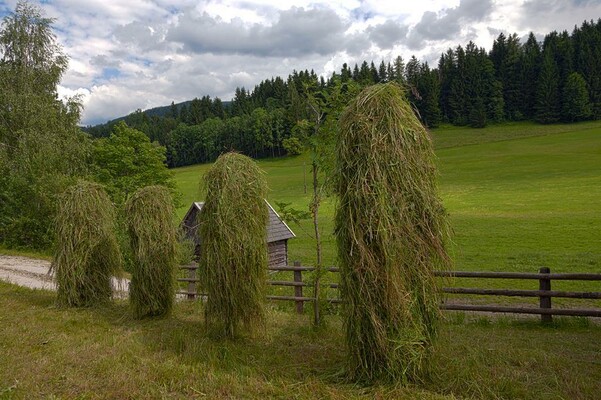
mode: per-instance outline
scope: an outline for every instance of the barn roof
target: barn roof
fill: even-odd
[[[269,217],[267,229],[267,242],[270,243],[278,241],[285,240],[296,237],[292,230],[288,226],[281,218],[269,203],[265,200],[268,207]],[[182,226],[191,227],[195,225],[197,221],[189,219],[196,218],[197,213],[202,209],[204,202],[194,202],[184,217],[182,222]]]

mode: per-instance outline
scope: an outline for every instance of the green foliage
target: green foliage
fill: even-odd
[[[235,337],[240,333],[241,325],[248,331],[252,331],[263,324],[267,260],[266,232],[268,219],[268,210],[265,201],[267,186],[263,173],[254,161],[247,157],[236,153],[227,153],[220,156],[205,176],[202,186],[206,192],[205,203],[199,215],[199,234],[201,242],[200,267],[201,284],[207,295],[205,314],[207,324],[216,335],[230,338]]]
[[[155,143],[151,143],[147,136],[135,129],[129,128],[125,123],[121,122],[114,126],[110,137],[96,140],[93,148],[94,175],[97,181],[105,185],[112,200],[118,205],[124,204],[125,200],[138,189],[146,186],[155,185],[165,186],[174,193],[174,185],[171,172],[167,168],[165,164],[165,148]]]
[[[159,316],[168,314],[172,310],[175,293],[175,276],[177,260],[177,238],[174,223],[174,212],[173,201],[169,192],[164,186],[147,186],[136,191],[128,200],[125,205],[125,211],[133,257],[131,282],[129,288],[130,302],[135,318],[141,318],[147,316]]]
[[[4,18],[0,34],[0,169],[2,175],[0,189],[0,241],[12,247],[49,248],[53,238],[51,224],[56,211],[57,196],[78,177],[86,174],[86,160],[89,153],[90,143],[77,127],[80,110],[78,99],[58,100],[57,86],[67,67],[67,58],[62,52],[51,29],[52,20],[43,17],[40,9],[25,2],[18,2],[15,12]]]
[[[436,332],[440,301],[433,271],[448,268],[450,263],[445,247],[449,229],[446,220],[446,214],[437,193],[433,148],[427,132],[415,116],[400,87],[394,83],[368,87],[350,104],[341,118],[341,133],[337,148],[336,191],[339,196],[335,225],[341,274],[341,291],[350,375],[352,379],[368,381],[381,380],[402,381],[417,380],[427,366],[427,360]]]
[[[565,121],[572,122],[588,119],[591,115],[591,107],[586,83],[580,74],[575,72],[568,76],[566,83],[563,90],[562,105],[562,117]]]
[[[469,116],[469,125],[473,128],[483,128],[487,125],[487,120],[486,113],[482,99],[479,97],[474,99]]]
[[[479,120],[479,125],[488,121],[500,121],[503,117],[503,99],[502,84],[495,76],[494,65],[482,48],[478,48],[473,42],[469,42],[465,48],[458,46],[455,51],[451,50],[441,56],[439,64],[441,79],[441,100],[443,117],[454,124],[461,125],[471,124],[473,120]]]
[[[439,106],[440,90],[438,75],[436,71],[431,71],[427,63],[420,63],[414,55],[407,64],[407,84],[410,89],[408,95],[409,101],[416,107],[418,115],[423,124],[429,128],[437,127],[440,123],[441,119],[441,114]]]
[[[288,155],[299,155],[303,153],[304,147],[300,140],[296,137],[291,137],[284,139],[282,142],[282,146]]]
[[[121,256],[115,234],[115,215],[112,203],[101,185],[80,180],[77,184],[67,189],[60,199],[56,222],[56,248],[52,265],[56,275],[57,291],[57,303],[62,306],[73,307],[90,306],[107,301],[112,297],[111,278],[121,267]]]
[[[300,224],[300,221],[309,219],[311,216],[310,212],[300,210],[290,207],[291,203],[288,203],[275,201],[274,203],[278,209],[278,214],[285,222],[291,223]]]
[[[560,109],[560,99],[559,74],[557,65],[550,51],[546,51],[543,56],[543,60],[539,77],[535,108],[535,121],[542,123],[552,123],[559,121]]]

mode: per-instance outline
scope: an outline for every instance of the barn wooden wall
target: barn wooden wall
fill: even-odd
[[[287,240],[275,241],[277,242],[268,243],[269,266],[287,266]]]

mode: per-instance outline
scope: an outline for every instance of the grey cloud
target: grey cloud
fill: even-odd
[[[106,55],[96,55],[90,59],[90,64],[97,67],[104,68],[118,68],[122,65],[121,61],[111,57],[110,58]]]
[[[421,20],[413,28],[407,36],[407,46],[412,49],[417,49],[422,48],[426,41],[446,40],[455,38],[461,31],[462,26],[471,22],[479,22],[488,16],[493,8],[493,4],[492,0],[462,0],[457,7],[448,9],[441,13],[436,13],[428,11],[423,14]]]
[[[580,8],[599,5],[599,0],[528,0],[523,3],[522,8],[527,12],[544,12],[565,11],[576,8]]]
[[[381,24],[371,27],[367,30],[370,40],[374,42],[381,49],[385,49],[392,48],[397,42],[405,37],[408,30],[408,26],[402,26],[398,23],[392,20],[388,20]]]
[[[501,33],[506,32],[505,30],[501,29],[499,29],[491,27],[487,27],[489,34],[495,37],[496,37]]]
[[[278,20],[271,26],[266,26],[255,24],[249,27],[245,25],[239,19],[226,22],[218,18],[214,18],[205,13],[199,16],[194,16],[189,12],[182,14],[177,25],[171,28],[166,39],[184,44],[184,50],[195,53],[236,54],[249,54],[267,56],[297,56],[305,54],[328,54],[338,49],[344,38],[345,26],[338,15],[333,11],[328,9],[314,9],[293,8],[289,10],[280,12]]]
[[[479,21],[488,16],[493,8],[493,0],[461,0],[459,6],[455,8],[450,10],[449,13],[452,17],[465,19],[467,21]]]
[[[345,50],[349,54],[355,56],[361,55],[365,50],[370,48],[371,44],[370,40],[369,40],[368,36],[362,33],[357,33],[347,36],[345,39],[346,44],[345,48],[341,48],[340,50]]]
[[[585,20],[596,19],[601,13],[601,3],[597,0],[528,0],[522,4],[520,12],[521,18],[517,21],[519,29],[544,32],[548,32],[554,30],[560,31],[573,29],[575,25],[579,25]]]
[[[121,43],[127,45],[133,45],[138,47],[143,50],[148,50],[157,49],[164,45],[163,41],[164,37],[163,28],[157,25],[152,27],[147,24],[137,21],[135,21],[128,24],[118,26],[113,33],[115,38]]]

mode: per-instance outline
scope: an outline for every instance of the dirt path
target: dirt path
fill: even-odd
[[[19,256],[14,256],[0,255],[0,280],[29,288],[55,290],[56,286],[53,280],[53,275],[49,273],[50,265],[49,261]],[[113,278],[113,286],[116,297],[127,297],[129,281],[126,279],[121,279]]]

